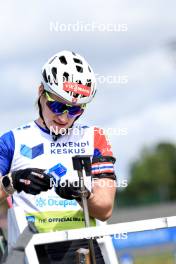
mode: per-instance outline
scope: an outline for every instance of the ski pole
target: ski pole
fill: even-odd
[[[91,176],[91,163],[90,156],[78,155],[73,157],[72,156],[73,163],[73,167],[75,171],[76,169],[78,174],[79,180],[79,184],[81,191],[81,198],[83,207],[84,217],[85,227],[90,227],[90,221],[88,207],[87,199],[86,194],[86,188],[84,182],[83,169],[85,170],[86,176]],[[94,249],[93,240],[91,237],[89,240],[89,247],[91,259],[91,263],[94,264],[96,264],[95,252]]]

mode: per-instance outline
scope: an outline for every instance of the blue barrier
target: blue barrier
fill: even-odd
[[[121,238],[122,239],[117,239],[115,235],[111,237],[115,248],[119,250],[121,249],[132,248],[139,248],[143,247],[159,245],[159,244],[176,243],[176,227],[172,227],[174,228],[166,228],[155,230],[143,231],[141,232],[127,233],[127,235],[125,239]]]

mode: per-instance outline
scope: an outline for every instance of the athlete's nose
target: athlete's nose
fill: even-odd
[[[63,125],[68,123],[68,119],[67,112],[63,113],[62,115],[58,115],[57,118],[58,122],[62,124],[63,124]]]

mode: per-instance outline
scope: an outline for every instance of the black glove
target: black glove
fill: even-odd
[[[27,168],[27,169],[15,171],[11,173],[11,176],[14,189],[16,189],[18,193],[19,192],[23,191],[27,193],[35,195],[38,194],[43,191],[47,191],[47,190],[52,188],[52,187],[50,183],[51,176],[47,174],[44,173],[44,170],[36,168]]]
[[[62,198],[69,200],[77,199],[75,200],[80,201],[81,201],[82,194],[80,186],[78,181],[73,181],[75,182],[71,183],[67,180],[64,182],[58,182],[57,186],[55,188],[56,193]],[[90,197],[90,192],[85,186],[85,190],[84,194],[87,199]]]

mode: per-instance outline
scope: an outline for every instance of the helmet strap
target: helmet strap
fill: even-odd
[[[37,102],[39,110],[39,115],[42,120],[43,124],[48,131],[50,132],[50,129],[48,128],[44,119],[42,108],[40,100],[42,95],[43,95],[45,91],[44,90],[38,99],[38,102]],[[52,137],[53,141],[58,141],[56,140],[62,136],[62,134],[58,134],[56,135],[53,131],[52,133]],[[81,115],[76,117],[76,118],[70,127],[71,128],[76,120],[82,115],[81,113]],[[68,128],[67,131],[68,133]]]
[[[39,115],[42,120],[44,126],[50,133],[50,129],[48,128],[44,119],[42,108],[40,100],[42,95],[43,95],[45,91],[44,90],[38,99],[38,102],[37,102],[39,110]],[[53,141],[57,141],[57,139],[62,135],[58,134],[59,135],[54,134],[54,132],[52,132],[52,137]]]

